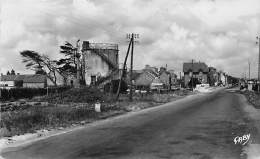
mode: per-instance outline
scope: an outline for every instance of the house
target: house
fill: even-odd
[[[207,65],[203,62],[190,62],[188,63],[183,63],[184,81],[184,86],[187,87],[191,87],[193,85],[194,88],[198,83],[204,83],[202,84],[208,83],[208,77],[209,69]],[[193,81],[192,79],[193,76]]]
[[[0,87],[3,88],[14,88],[16,84],[15,85],[15,81],[16,81],[18,76],[16,75],[2,75],[1,73],[0,80]]]
[[[228,85],[227,84],[227,77],[226,73],[225,73],[221,71],[219,72],[220,76],[219,74],[220,78],[219,76],[220,83],[224,86]]]
[[[160,69],[159,76],[160,82],[161,80],[164,85],[164,88],[167,89],[171,89],[171,86],[175,84],[176,84],[177,80],[177,76],[174,72],[174,70],[171,70],[167,71],[166,68],[161,67]]]
[[[209,67],[208,82],[210,86],[214,86],[218,84],[219,82],[219,78],[218,74],[217,69],[213,67]]]
[[[43,88],[47,87],[47,77],[46,75],[42,75],[36,74],[34,75],[20,75],[21,77],[21,81],[22,79],[23,83],[22,87],[27,88]]]
[[[150,88],[150,87],[155,78],[158,77],[158,74],[157,74],[151,70],[143,70],[143,72],[137,76],[135,80],[134,79],[134,84],[136,87],[136,89],[143,90],[151,89]]]
[[[9,89],[8,88],[22,87],[25,88],[45,88],[47,85],[47,76],[45,75],[41,75],[36,74],[32,75],[1,75],[0,84],[1,87]]]

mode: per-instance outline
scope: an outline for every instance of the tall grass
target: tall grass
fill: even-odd
[[[69,125],[73,123],[88,119],[92,119],[98,117],[99,114],[93,111],[94,110],[89,108],[91,107],[83,106],[85,107],[32,107],[28,109],[20,111],[6,112],[1,114],[1,118],[0,127],[2,128],[6,128],[10,133],[7,135],[13,135],[22,134],[26,133],[33,132],[36,130],[47,128],[52,128]]]

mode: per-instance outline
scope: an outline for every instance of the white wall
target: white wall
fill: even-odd
[[[0,81],[0,86],[6,86],[7,85],[9,87],[14,87],[15,85],[14,81]]]
[[[95,77],[102,76],[107,76],[109,73],[109,67],[107,63],[101,59],[102,58],[94,53],[90,53],[92,52],[87,51],[85,57],[86,68],[85,66],[86,73],[85,76],[86,83],[88,86],[91,82],[91,76],[97,76]]]
[[[23,87],[26,88],[44,88],[45,87],[45,83],[23,83]]]

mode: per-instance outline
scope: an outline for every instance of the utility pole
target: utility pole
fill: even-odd
[[[130,39],[130,40],[127,52],[124,63],[121,77],[120,79],[118,88],[117,93],[116,99],[120,98],[119,97],[121,85],[124,73],[126,67],[126,63],[128,58],[128,55],[131,47],[131,60],[130,65],[131,63],[130,70],[130,94],[129,98],[131,102],[132,101],[133,89],[132,77],[133,73],[133,59],[134,43],[137,41],[133,40],[139,38],[139,34],[135,34],[133,33],[131,34],[127,34],[127,38]]]
[[[139,34],[136,34],[132,33],[131,36],[132,43],[131,54],[130,70],[130,94],[129,98],[131,102],[133,98],[132,99],[133,93],[133,77],[132,79],[133,75],[133,57],[134,47],[134,43],[137,42],[133,39],[139,38]]]
[[[248,60],[249,72],[249,81],[250,79],[250,64],[251,66],[250,60]]]
[[[258,90],[259,92],[259,88],[260,74],[260,37],[258,36],[256,37],[257,41],[257,42],[255,43],[259,45],[259,49],[258,62],[258,81],[257,82]]]
[[[117,93],[116,99],[120,98],[119,97],[121,86],[122,80],[125,72],[126,66],[126,64],[128,57],[131,45],[132,45],[132,40],[133,42],[132,37],[129,43],[126,55],[123,66],[122,71],[122,73],[120,79],[118,88]]]
[[[182,79],[181,72],[179,72],[180,78],[180,89],[181,87]]]
[[[193,78],[193,58],[192,60],[192,74],[191,78],[192,86],[192,92],[193,90],[193,81],[194,83]]]
[[[133,91],[133,82],[132,81],[133,77],[132,79],[133,73],[133,58],[134,44],[134,35],[132,32],[132,39],[131,37],[132,41],[131,56],[130,71],[130,98],[129,96],[130,101],[132,101]]]

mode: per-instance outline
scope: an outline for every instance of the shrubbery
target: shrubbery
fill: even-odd
[[[97,101],[105,101],[106,99],[106,97],[103,92],[102,93],[99,89],[91,87],[83,87],[85,88],[74,89],[74,88],[63,92],[54,94],[46,98],[45,100],[51,103],[56,103],[60,104],[67,103],[93,103]]]
[[[110,92],[110,91],[115,94],[116,93],[117,93],[120,81],[121,80],[112,80],[111,82],[106,84],[104,87],[104,91],[106,92]],[[127,83],[123,80],[122,80],[120,89],[120,93],[126,93],[128,88]]]

